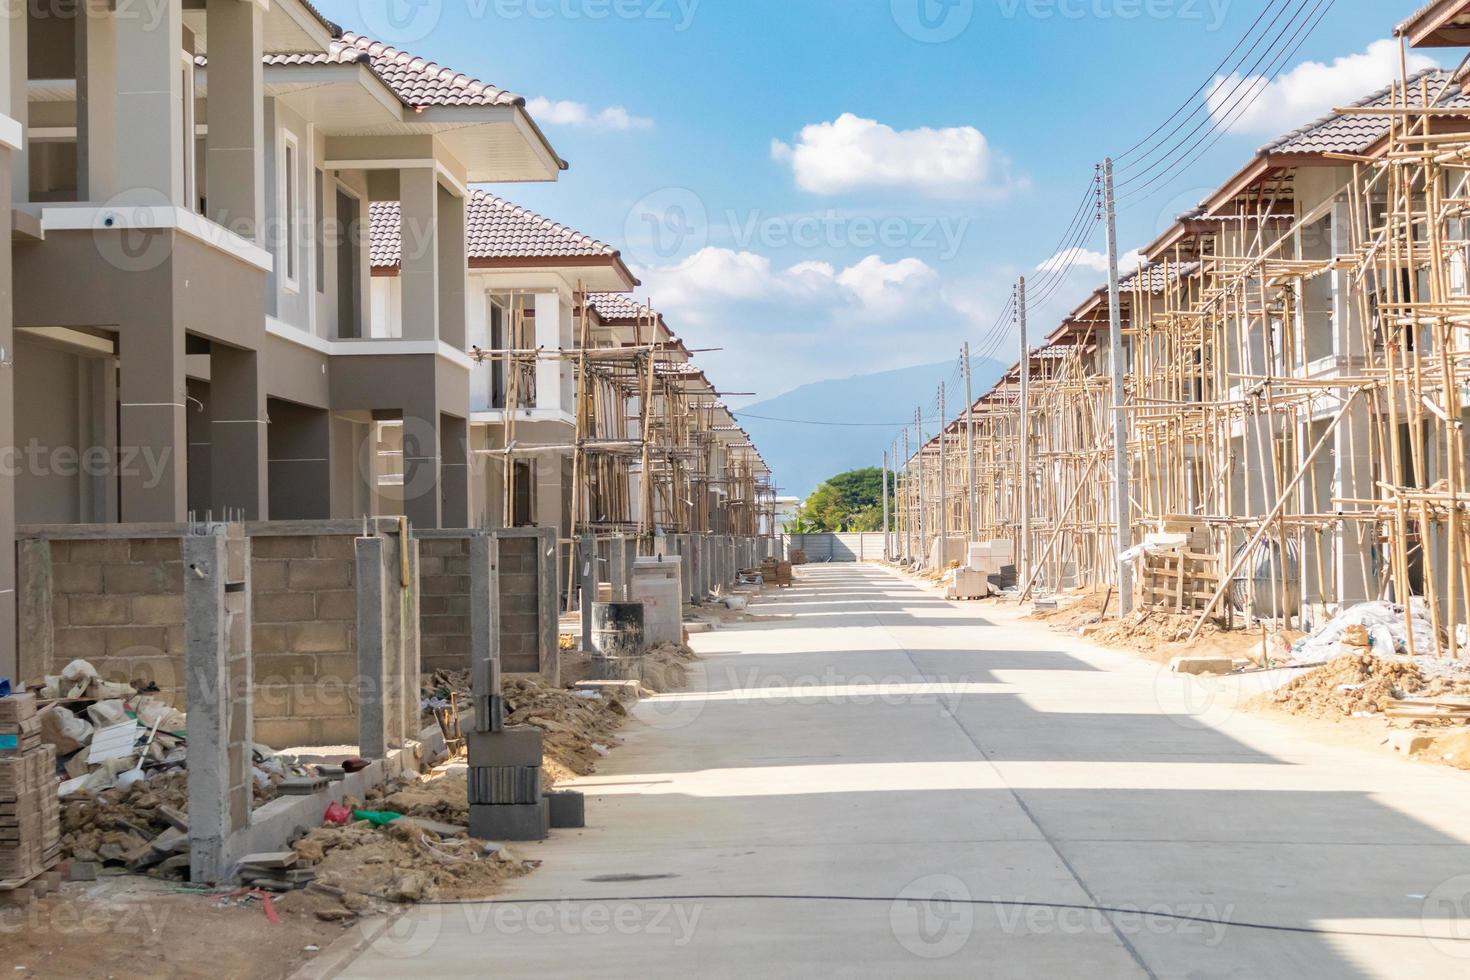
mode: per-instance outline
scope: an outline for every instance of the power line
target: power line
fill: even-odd
[[[1279,0],[1271,0],[1257,16],[1251,26],[1240,38],[1232,49],[1206,77],[1199,87],[1182,102],[1171,115],[1158,125],[1154,130],[1124,151],[1114,157],[1115,162],[1121,162],[1147,143],[1196,99],[1222,70],[1243,44],[1254,32],[1271,8]],[[1291,0],[1280,0],[1288,5]],[[1198,107],[1190,113],[1191,118]]]
[[[1268,76],[1256,76],[1264,79],[1259,85],[1253,85],[1250,97],[1245,103],[1230,111],[1230,115],[1223,123],[1211,128],[1215,137],[1189,159],[1180,161],[1144,185],[1129,192],[1121,200],[1126,201],[1132,199],[1171,174],[1182,173],[1200,159],[1229,132],[1232,125],[1258,101],[1331,10],[1335,0],[1317,0],[1317,5],[1302,23],[1293,37],[1294,45],[1275,62]],[[1186,153],[1190,152],[1211,134],[1207,131]]]
[[[1253,81],[1262,63],[1275,58],[1280,52],[1277,46],[1291,28],[1304,13],[1312,0],[1300,0],[1299,6],[1291,13],[1286,22],[1248,69],[1240,69],[1266,35],[1261,36],[1231,72],[1235,79],[1224,99],[1233,100],[1255,87]],[[1116,184],[1120,190],[1146,177],[1162,165],[1168,170],[1172,163],[1171,157],[1208,125],[1203,139],[1219,125],[1218,117],[1209,106],[1210,99],[1205,99],[1174,129],[1176,133],[1201,110],[1205,110],[1205,115],[1192,129],[1140,171],[1136,170]],[[1268,26],[1268,30],[1275,27],[1280,18],[1296,0],[1287,0],[1286,4],[1277,14]],[[1310,20],[1311,14],[1306,14],[1303,24]],[[1138,166],[1148,161],[1146,157]]]

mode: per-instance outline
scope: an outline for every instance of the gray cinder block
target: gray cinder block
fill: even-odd
[[[549,808],[550,826],[554,829],[564,829],[581,828],[585,826],[585,798],[582,792],[571,790],[554,790],[547,792],[545,798]]]
[[[466,737],[468,765],[472,768],[500,767],[509,766],[536,767],[541,766],[543,734],[540,729],[527,726],[519,726],[492,733],[468,733]]]
[[[549,806],[544,798],[540,803],[515,805],[478,805],[469,807],[469,835],[482,840],[499,841],[525,841],[544,840],[549,834]]]

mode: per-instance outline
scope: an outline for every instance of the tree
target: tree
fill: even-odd
[[[818,486],[800,507],[797,517],[800,524],[816,531],[866,531],[881,530],[883,473],[879,467],[869,467],[835,475]]]

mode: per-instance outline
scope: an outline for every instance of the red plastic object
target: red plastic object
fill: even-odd
[[[333,801],[327,808],[324,815],[324,820],[328,823],[336,825],[346,825],[351,819],[351,811],[340,803]]]
[[[369,760],[358,757],[345,759],[340,763],[346,773],[356,773],[366,768],[371,764]]]

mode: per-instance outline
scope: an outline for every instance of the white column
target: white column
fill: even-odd
[[[1334,431],[1333,460],[1333,495],[1339,498],[1368,499],[1374,496],[1373,469],[1369,439],[1371,420],[1366,399],[1358,399]],[[1363,522],[1341,522],[1335,532],[1335,599],[1344,606],[1368,600],[1374,592],[1371,556],[1373,546],[1371,526]],[[1331,272],[1333,315],[1333,345],[1340,372],[1356,375],[1364,355],[1364,341],[1352,295],[1352,274],[1347,268],[1336,268]],[[1331,219],[1331,231],[1334,257],[1352,253],[1350,205],[1346,195],[1339,195],[1334,201]]]
[[[538,347],[553,351],[561,347],[561,297],[557,292],[536,293],[534,297],[535,319],[535,342]],[[562,364],[559,360],[539,358],[536,364],[537,409],[551,411],[571,408],[562,404],[561,375]]]

